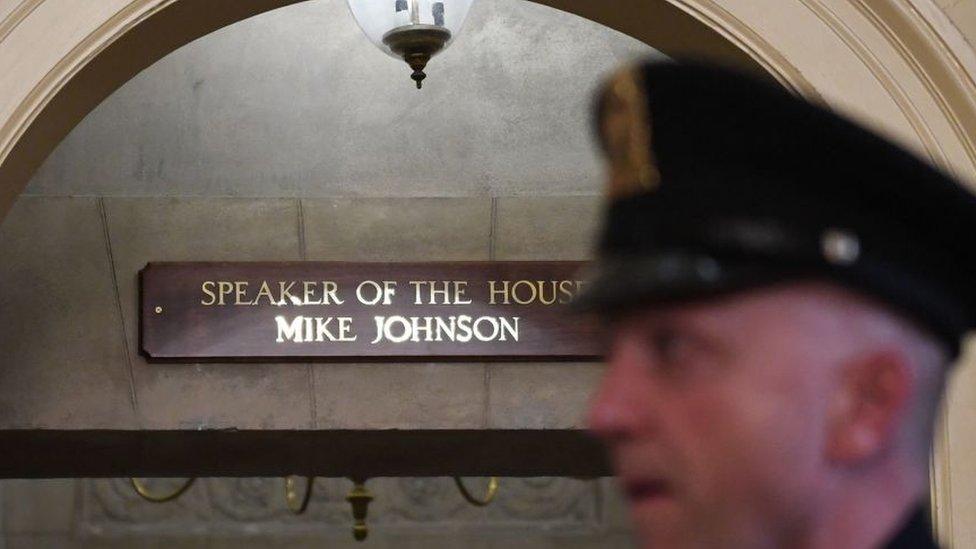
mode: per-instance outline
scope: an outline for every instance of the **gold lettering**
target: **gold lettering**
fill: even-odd
[[[338,317],[339,327],[339,334],[338,341],[356,341],[359,335],[351,334],[352,324],[352,317]]]
[[[300,304],[301,302],[298,298],[290,293],[293,286],[297,283],[293,281],[286,284],[284,281],[278,281],[280,293],[279,305],[294,304]]]
[[[510,304],[508,291],[509,287],[509,281],[502,281],[502,289],[496,289],[496,281],[492,280],[489,283],[489,304],[494,305],[496,304],[496,297],[500,294],[504,299],[502,304],[506,305]]]
[[[465,299],[467,281],[409,281],[408,284],[413,287],[414,292],[414,304],[425,304],[425,294],[427,299],[426,304],[435,305],[460,305],[471,304],[473,301]],[[422,288],[426,287],[426,295]]]
[[[512,317],[513,323],[504,317],[499,317],[501,328],[501,334],[500,341],[506,341],[506,331],[515,341],[519,341],[519,323],[520,317]]]
[[[573,281],[569,280],[564,280],[559,282],[559,292],[561,296],[558,303],[562,304],[569,303],[573,298],[575,294],[572,290]]]
[[[260,300],[262,297],[266,297],[270,305],[274,305],[275,301],[271,290],[269,286],[267,281],[262,281],[262,283],[258,293],[256,297],[252,303],[252,305],[259,305]]]
[[[312,281],[302,281],[303,289],[303,296],[302,305],[317,305],[322,303],[319,301],[311,301],[315,297],[316,283]]]
[[[337,284],[333,281],[323,281],[323,288],[324,286],[322,304],[327,305],[334,303],[335,304],[342,305],[343,301],[338,298],[336,294],[338,290]]]
[[[448,282],[443,280],[441,283],[443,288],[439,290],[435,288],[436,281],[428,282],[430,289],[430,304],[437,304],[438,295],[441,295],[442,304],[447,304],[449,295]]]
[[[364,280],[357,286],[356,295],[359,302],[366,305],[375,305],[382,299],[381,288],[377,282],[370,280]],[[370,287],[375,293],[374,297],[367,299],[363,292],[365,287]]]
[[[218,304],[222,306],[225,305],[225,296],[233,292],[234,286],[231,282],[227,281],[218,281],[218,289],[219,295]]]
[[[397,285],[397,281],[383,281],[383,305],[390,305],[392,302],[392,298],[395,294],[395,290]]]
[[[556,292],[556,281],[538,281],[538,293],[540,302],[545,305],[551,305],[555,304],[557,299]],[[552,292],[551,298],[547,299],[546,294],[546,288],[551,286]]]
[[[205,306],[212,306],[216,301],[216,296],[214,293],[215,281],[205,281],[202,285],[202,290],[204,294],[210,296],[210,301],[208,302],[205,300],[201,300],[201,304]]]
[[[453,300],[454,304],[464,305],[473,303],[470,299],[466,300],[462,300],[465,296],[468,282],[464,281],[453,281],[454,289]]]
[[[512,299],[517,303],[521,305],[528,305],[537,299],[537,289],[534,283],[528,280],[520,280],[513,283],[511,291]],[[519,286],[527,286],[530,291],[530,296],[526,299],[520,299],[518,292]]]
[[[275,317],[277,329],[277,337],[276,342],[281,343],[287,341],[292,341],[296,343],[300,343],[304,342],[302,329],[303,323],[303,317],[299,316],[294,319],[291,323],[288,323],[284,316]]]
[[[425,281],[409,281],[408,284],[414,287],[414,304],[419,305],[424,303],[421,296],[421,286],[427,282]]]
[[[244,281],[235,281],[235,305],[249,304],[249,302],[241,300],[246,296],[246,291],[248,286],[248,282]]]
[[[334,341],[336,338],[334,334],[329,331],[329,325],[334,318],[330,317],[325,318],[319,317],[315,317],[316,327],[316,332],[315,341],[319,342],[328,341]]]

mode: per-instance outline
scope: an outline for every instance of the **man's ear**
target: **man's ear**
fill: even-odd
[[[911,367],[904,353],[894,350],[883,350],[866,353],[844,363],[840,368],[838,382],[829,411],[827,441],[827,459],[834,463],[855,466],[871,460],[889,451],[895,443],[902,420],[907,416],[909,402],[915,382]]]

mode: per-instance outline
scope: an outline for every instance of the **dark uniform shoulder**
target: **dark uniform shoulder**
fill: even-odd
[[[934,538],[928,517],[928,513],[924,507],[918,506],[903,524],[900,530],[887,542],[883,545],[883,549],[938,549],[939,547]]]

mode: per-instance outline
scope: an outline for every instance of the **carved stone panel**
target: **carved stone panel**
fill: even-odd
[[[295,515],[286,507],[283,478],[208,478],[199,480],[177,500],[165,503],[153,503],[140,499],[127,479],[92,479],[83,481],[79,526],[79,534],[87,537],[296,535],[348,536],[353,521],[350,507],[344,498],[353,486],[348,479],[316,478],[306,514]],[[571,533],[597,532],[603,530],[607,522],[599,507],[601,485],[597,482],[554,477],[532,478],[501,478],[496,499],[485,508],[472,506],[464,500],[450,478],[380,478],[367,481],[367,487],[375,497],[370,507],[367,522],[373,532],[393,533],[399,531],[434,534],[443,531],[510,532],[514,529],[556,531]],[[181,479],[143,479],[153,491],[164,492],[179,486]],[[487,479],[469,478],[464,481],[473,494],[483,493]],[[304,479],[297,481],[299,492],[304,488]]]

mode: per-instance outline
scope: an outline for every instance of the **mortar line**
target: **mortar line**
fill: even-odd
[[[134,373],[131,354],[129,348],[129,335],[126,327],[124,313],[119,289],[118,276],[111,240],[111,236],[103,197],[98,197],[97,204],[109,263],[114,295],[122,337],[122,346],[125,363],[130,395],[130,403],[136,418],[140,417],[134,379]]]
[[[311,427],[314,431],[318,428],[317,415],[317,408],[314,371],[313,370],[314,365],[310,363],[306,365],[307,371],[307,379],[309,395],[309,400],[311,419]]]
[[[299,198],[297,201],[297,225],[299,249],[300,257],[302,261],[307,260],[307,250],[306,237],[305,222],[303,204],[303,199]]]
[[[317,408],[314,373],[314,366],[311,362],[306,365],[307,376],[308,398],[311,418],[310,419],[310,424],[313,430],[317,428]],[[303,198],[297,198],[297,234],[298,238],[300,259],[303,261],[307,261],[307,250],[305,220],[303,202]]]
[[[497,204],[498,198],[492,195],[490,204],[489,243],[489,261],[496,261],[496,245],[498,212]],[[491,394],[491,364],[485,362],[483,379],[484,387],[484,426],[486,429],[490,427]]]
[[[493,262],[496,258],[496,247],[497,219],[498,215],[497,210],[497,197],[491,197],[490,210],[490,219],[488,239],[489,239],[489,260]]]

